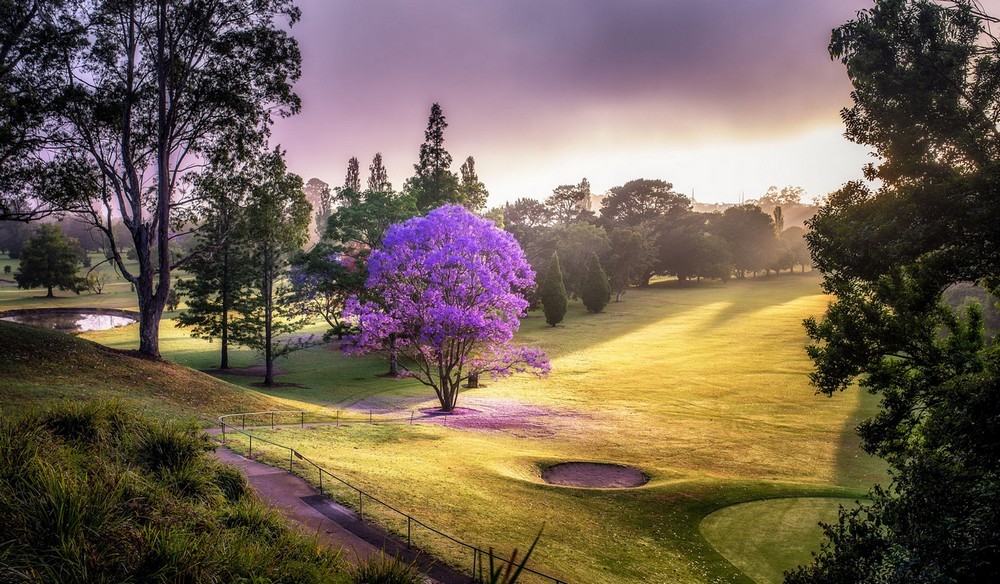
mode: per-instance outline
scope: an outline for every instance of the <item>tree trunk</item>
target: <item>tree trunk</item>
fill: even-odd
[[[139,352],[144,355],[158,359],[160,358],[159,345],[159,328],[162,315],[162,305],[158,306],[151,294],[143,302],[143,295],[140,293],[140,308],[139,329],[140,343]]]
[[[272,289],[272,264],[270,253],[267,253],[264,263],[262,290],[264,294],[265,356],[265,385],[269,387],[274,385],[273,366],[272,335],[273,302]]]
[[[390,336],[388,352],[389,352],[389,368],[387,376],[394,377],[399,377],[399,371],[398,356],[395,348],[396,342],[395,336]]]
[[[471,373],[468,377],[467,388],[479,388],[479,374],[475,373]]]
[[[54,295],[52,286],[48,286],[47,291],[47,298],[54,298]]]
[[[230,307],[230,303],[229,244],[227,243],[224,248],[223,253],[222,280],[221,284],[222,302],[221,327],[221,345],[220,368],[224,370],[229,369],[228,348],[228,342],[229,324],[228,319]]]

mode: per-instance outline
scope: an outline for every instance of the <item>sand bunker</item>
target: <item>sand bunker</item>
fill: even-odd
[[[557,485],[596,488],[628,488],[641,486],[650,480],[641,470],[634,467],[604,463],[580,462],[569,462],[554,465],[542,471],[542,478],[545,482]]]

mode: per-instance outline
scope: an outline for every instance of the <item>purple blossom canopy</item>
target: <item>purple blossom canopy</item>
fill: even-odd
[[[374,251],[369,259],[366,289],[374,294],[349,299],[345,313],[356,320],[361,332],[352,339],[352,352],[361,353],[386,350],[390,337],[395,340],[394,348],[412,360],[407,367],[419,380],[435,388],[439,395],[452,389],[441,385],[455,385],[470,374],[489,373],[499,375],[532,369],[539,373],[548,372],[548,363],[540,351],[508,346],[528,305],[521,292],[534,285],[534,274],[516,240],[489,221],[476,216],[460,206],[443,206],[423,217],[416,217],[388,229],[381,249]],[[442,406],[449,409],[442,397]]]

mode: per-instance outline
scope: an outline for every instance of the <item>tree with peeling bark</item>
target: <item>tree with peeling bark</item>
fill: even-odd
[[[159,357],[159,324],[171,287],[171,272],[190,260],[190,256],[172,257],[170,244],[192,220],[196,193],[186,186],[204,167],[212,151],[225,149],[238,158],[259,151],[266,138],[273,116],[294,114],[301,105],[290,84],[299,76],[301,59],[296,41],[280,24],[294,24],[301,14],[290,0],[216,0],[212,2],[178,2],[170,0],[122,0],[114,2],[81,1],[89,44],[63,53],[65,79],[61,80],[65,103],[58,114],[61,129],[60,151],[85,160],[99,196],[80,212],[108,238],[108,254],[135,290],[139,307],[139,353]],[[119,241],[112,224],[120,218],[131,242]],[[138,268],[125,262],[124,249],[130,246],[135,250]]]
[[[461,382],[484,373],[499,377],[526,370],[543,376],[549,369],[548,361],[539,350],[510,344],[528,303],[520,292],[533,285],[534,275],[514,237],[458,205],[447,205],[388,229],[381,249],[374,251],[368,262],[369,272],[366,288],[378,294],[379,302],[358,295],[349,299],[345,314],[357,324],[360,332],[349,338],[348,353],[386,352],[389,339],[395,339],[401,363],[416,379],[434,390],[445,413],[455,409]]]

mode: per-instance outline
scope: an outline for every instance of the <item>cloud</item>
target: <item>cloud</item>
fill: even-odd
[[[621,147],[637,144],[647,147],[783,136],[838,123],[837,111],[847,103],[849,87],[842,65],[831,62],[825,51],[831,29],[868,4],[859,0],[748,0],[741,2],[697,2],[670,0],[421,0],[367,0],[362,2],[303,0],[303,20],[294,30],[304,54],[303,78],[297,88],[304,101],[303,115],[283,123],[276,134],[306,166],[316,167],[320,150],[337,159],[383,151],[398,186],[410,171],[403,149],[417,151],[430,103],[440,101],[451,125],[447,134],[455,160],[516,149],[550,152],[596,141]]]

